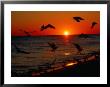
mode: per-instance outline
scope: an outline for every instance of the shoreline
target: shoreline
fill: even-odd
[[[63,62],[62,63],[61,67],[53,68],[49,67],[49,69],[47,69],[41,70],[39,73],[36,69],[32,69],[30,70],[26,73],[22,73],[22,74],[14,72],[13,71],[11,76],[14,77],[99,77],[100,75],[100,53],[101,52],[97,51],[93,53],[91,53],[87,55],[82,59],[77,60],[79,59],[67,61]]]

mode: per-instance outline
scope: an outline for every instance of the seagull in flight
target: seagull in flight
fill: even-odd
[[[52,42],[48,42],[49,46],[53,49],[50,51],[54,52],[58,47],[57,45],[56,47],[56,44]]]
[[[17,53],[21,53],[28,54],[30,53],[22,50],[14,44],[13,44],[15,48]]]
[[[76,22],[80,22],[81,20],[85,20],[81,17],[75,16],[77,17],[73,17],[73,18]]]
[[[42,30],[40,31],[42,31],[49,28],[54,29],[56,28],[54,26],[50,24],[46,25],[43,24],[40,29]]]
[[[98,22],[92,22],[91,28],[93,28],[97,23]]]
[[[73,43],[76,48],[77,49],[79,54],[81,54],[81,52],[83,49],[79,44],[75,43]]]
[[[32,35],[30,34],[36,31],[28,32],[24,30],[20,29],[20,31],[23,31],[27,36],[31,37]]]

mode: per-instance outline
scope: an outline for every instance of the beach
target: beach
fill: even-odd
[[[56,35],[58,36],[46,36],[28,37],[12,37],[12,43],[14,43],[20,48],[28,52],[30,52],[30,54],[24,54],[16,53],[16,51],[13,45],[12,44],[11,55],[11,76],[14,77],[43,77],[41,76],[48,77],[70,77],[86,77],[84,76],[92,77],[96,77],[100,76],[100,51],[99,53],[100,45],[100,36],[96,35],[91,35],[96,38],[78,38],[77,35],[67,36],[66,37]],[[58,48],[55,52],[51,52],[51,48],[50,48],[47,43],[50,42],[55,42],[58,47]],[[81,45],[81,46],[84,50],[80,53],[82,54],[77,54],[77,50],[74,46],[73,43],[77,43]],[[96,55],[98,55],[97,59],[96,56]]]

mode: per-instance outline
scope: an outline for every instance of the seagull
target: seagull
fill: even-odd
[[[93,28],[97,23],[96,22],[92,22],[92,24],[91,28]]]
[[[13,44],[15,48],[17,53],[20,53],[29,54],[29,52],[24,51],[19,48],[14,44]]]
[[[56,44],[52,42],[50,42],[52,43],[48,42],[49,46],[53,49],[51,51],[55,52],[54,51],[59,47],[57,46],[56,45]]]
[[[36,31],[28,32],[24,30],[20,29],[20,31],[23,31],[27,36],[31,37],[32,35],[30,34]]]
[[[78,51],[78,52],[80,55],[82,50],[83,50],[81,46],[78,44],[74,43],[74,45]]]
[[[55,29],[55,27],[53,25],[49,24],[45,26],[43,24],[40,29],[42,30],[40,31],[46,30],[44,29],[50,28]]]
[[[85,19],[82,18],[77,16],[72,18],[74,19],[74,20],[78,22],[80,22],[80,21]]]

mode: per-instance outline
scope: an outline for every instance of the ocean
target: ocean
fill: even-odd
[[[19,73],[23,73],[29,71],[31,69],[37,69],[39,65],[47,63],[52,63],[55,59],[55,62],[63,61],[65,60],[77,58],[81,58],[80,56],[86,55],[88,53],[94,51],[100,50],[100,36],[98,35],[89,35],[94,37],[92,38],[80,38],[76,35],[70,35],[66,36],[62,35],[50,35],[46,36],[34,36],[30,37],[24,36],[12,36],[11,41],[11,71],[14,72]],[[76,43],[80,45],[83,49],[81,53],[82,54],[77,54],[77,50],[73,43]],[[52,42],[55,43],[58,48],[53,52],[51,47],[49,46],[48,42]],[[19,49],[24,51],[29,52],[29,54],[21,53],[17,52],[17,50],[13,44],[15,44]]]

